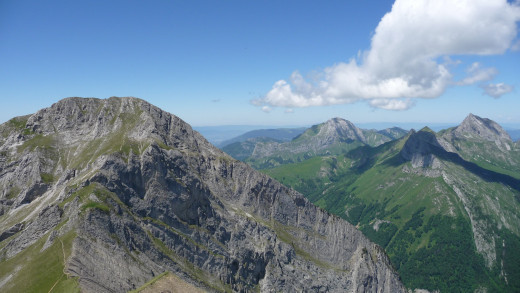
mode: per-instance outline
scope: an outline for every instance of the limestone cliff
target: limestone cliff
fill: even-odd
[[[265,292],[405,292],[383,249],[366,239],[355,227],[313,205],[297,192],[231,158],[213,146],[179,118],[137,98],[86,99],[69,97],[32,115],[12,119],[0,126],[0,291],[5,292],[19,292],[37,288],[42,291],[79,289],[84,292],[124,292],[137,288],[150,279],[168,270],[184,280],[208,291]]]

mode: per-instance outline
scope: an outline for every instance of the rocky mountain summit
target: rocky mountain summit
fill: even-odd
[[[301,136],[300,138],[307,137],[319,147],[324,147],[328,146],[337,141],[360,141],[364,143],[367,141],[362,131],[358,128],[351,122],[347,120],[339,118],[334,118],[325,122],[310,129]]]
[[[256,168],[262,169],[285,163],[300,161],[311,156],[329,154],[333,154],[366,145],[372,146],[376,146],[401,137],[408,133],[404,130],[396,127],[377,131],[373,129],[369,130],[357,128],[351,121],[340,118],[333,118],[323,123],[312,126],[290,141],[283,142],[265,138],[257,137],[227,145],[222,148],[225,152],[235,158],[249,163]]]
[[[366,238],[351,224],[316,207],[300,194],[227,155],[210,144],[182,120],[140,99],[115,97],[104,100],[89,98],[67,98],[32,115],[14,118],[0,126],[0,292],[54,291],[73,292],[124,292],[137,288],[154,277],[168,271],[189,283],[208,291],[259,292],[405,292],[384,251]]]
[[[520,174],[520,144],[514,143],[508,133],[497,123],[489,119],[480,117],[470,113],[459,126],[455,128],[448,129],[439,133],[440,140],[448,151],[456,153],[465,159],[484,166],[489,166],[493,169],[503,172],[513,174]]]
[[[465,137],[475,137],[486,140],[491,141],[502,140],[512,142],[511,138],[507,132],[498,124],[490,119],[484,118],[471,114],[469,114],[463,121],[459,126],[454,129],[454,134]]]

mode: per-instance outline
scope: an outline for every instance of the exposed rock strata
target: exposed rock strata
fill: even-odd
[[[222,153],[177,117],[136,98],[111,98],[106,100],[70,98],[61,101],[28,117],[25,123],[9,122],[1,126],[0,198],[4,215],[0,219],[0,233],[9,243],[0,249],[3,261],[14,257],[37,240],[49,235],[42,250],[69,233],[76,234],[64,266],[68,277],[78,277],[79,285],[84,292],[124,292],[135,288],[164,271],[169,271],[210,291],[232,290],[242,292],[256,291],[315,292],[405,292],[384,251],[369,241],[350,224],[312,205],[300,194]],[[24,221],[25,229],[15,225]],[[13,288],[7,280],[4,288]]]

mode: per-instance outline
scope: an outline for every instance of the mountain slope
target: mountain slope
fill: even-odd
[[[451,147],[450,151],[455,152],[465,159],[485,168],[510,175],[520,180],[520,150],[517,144],[514,143],[507,132],[499,125],[493,121],[470,114],[458,127],[440,133],[443,139],[447,141]]]
[[[246,141],[252,139],[265,138],[269,138],[274,140],[283,142],[286,141],[291,141],[295,137],[299,135],[304,132],[306,128],[279,128],[277,129],[263,129],[253,130],[231,139],[225,141],[218,145],[220,148],[224,148],[229,145]]]
[[[357,128],[354,124],[349,121],[339,118],[333,118],[321,124],[315,125],[305,131],[291,141],[286,142],[282,142],[270,139],[260,138],[250,139],[240,143],[234,143],[223,148],[223,150],[234,158],[245,161],[257,169],[264,169],[290,163],[300,162],[314,156],[318,156],[326,154],[337,154],[347,150],[351,150],[360,146],[367,145],[376,146],[402,136],[407,132],[396,127],[379,131],[375,130],[365,130]]]
[[[148,280],[165,272],[170,272],[187,282],[211,291],[296,291],[405,292],[384,251],[366,238],[350,224],[314,206],[301,195],[219,151],[177,117],[136,98],[111,98],[107,100],[68,98],[28,116],[16,118],[0,126],[0,228],[0,287],[2,292],[58,291],[107,292],[123,292],[140,287]]]
[[[340,153],[311,157],[304,161],[263,170],[288,186],[293,187],[307,196],[311,201],[356,225],[370,238],[385,248],[407,287],[450,292],[469,292],[485,288],[490,291],[515,292],[520,288],[520,254],[517,249],[520,245],[520,185],[517,166],[519,149],[495,122],[470,115],[460,126],[437,133],[425,128],[418,132],[412,131],[404,138],[375,147],[364,146]]]

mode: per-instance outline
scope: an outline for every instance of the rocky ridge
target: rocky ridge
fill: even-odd
[[[155,276],[168,271],[197,286],[210,291],[265,292],[275,291],[405,292],[384,251],[366,238],[350,224],[314,206],[300,194],[259,173],[243,163],[236,161],[214,147],[179,118],[136,98],[111,98],[106,100],[75,98],[68,98],[28,116],[15,118],[0,126],[0,236],[0,287],[3,292],[24,291],[34,288],[79,288],[85,292],[125,292],[138,287]],[[43,256],[55,266],[46,265],[46,271],[34,274],[41,266],[33,260]],[[33,272],[31,281],[23,281],[28,272]]]

